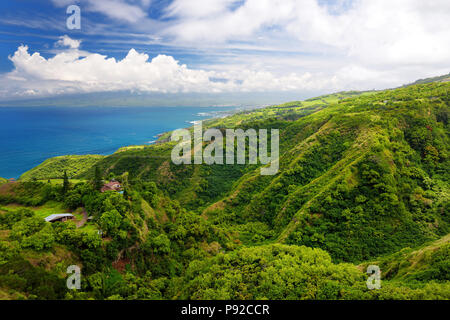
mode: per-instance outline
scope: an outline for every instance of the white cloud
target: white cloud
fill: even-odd
[[[293,46],[299,46],[306,43],[327,45],[355,58],[371,62],[386,61],[392,63],[420,63],[425,61],[438,62],[448,58],[450,54],[450,2],[446,0],[435,0],[431,2],[419,0],[362,0],[354,1],[353,6],[337,15],[332,13],[325,7],[318,4],[317,0],[248,0],[241,6],[233,10],[229,7],[232,1],[222,0],[210,0],[206,6],[200,1],[175,0],[167,10],[167,15],[178,19],[166,32],[181,41],[204,43],[209,42],[224,42],[236,39],[253,37],[259,33],[270,35],[273,29],[278,30],[278,37],[296,37],[300,42],[289,44]]]
[[[167,10],[167,15],[175,19],[174,23],[165,30],[165,34],[175,38],[176,42],[203,47],[209,44],[228,43],[235,41],[257,43],[270,49],[306,51],[322,59],[325,65],[329,53],[340,57],[340,65],[336,65],[335,71],[357,64],[362,69],[372,69],[371,73],[391,70],[398,71],[405,67],[417,70],[422,74],[428,74],[450,67],[450,2],[446,0],[423,1],[419,0],[356,0],[349,6],[347,1],[341,1],[332,8],[319,4],[317,0],[247,0],[237,8],[232,8],[227,0],[210,0],[207,7],[203,7],[200,1],[193,1],[194,5],[190,6],[191,1],[175,0]],[[273,38],[286,40],[281,47],[274,46]],[[407,80],[406,73],[403,81]]]
[[[131,49],[123,60],[119,60],[95,53],[90,53],[78,50],[80,43],[64,35],[58,42],[70,47],[47,59],[38,52],[30,53],[28,46],[20,46],[10,59],[16,68],[11,72],[0,77],[3,89],[0,95],[7,96],[42,96],[69,93],[99,92],[125,90],[144,92],[183,93],[191,92],[206,93],[309,90],[322,89],[327,86],[332,86],[334,80],[327,77],[316,77],[308,73],[300,74],[290,73],[279,77],[268,71],[244,69],[231,69],[227,71],[217,71],[197,69],[191,69],[177,61],[172,56],[158,55],[151,59],[147,54]]]
[[[211,0],[207,1],[197,0],[192,0],[188,1],[175,1],[168,6],[165,10],[166,12],[166,16],[175,16],[183,18],[196,19],[202,19],[206,18],[211,19],[215,17],[220,14],[224,13],[235,1],[231,0]]]
[[[65,35],[63,37],[62,35],[56,43],[56,46],[63,47],[68,47],[72,49],[77,49],[79,48],[81,44],[81,40],[79,40],[71,39],[69,36]]]
[[[77,1],[69,0],[51,0],[56,6],[63,7],[76,3],[81,6],[82,12],[85,10],[89,12],[96,12],[101,13],[112,19],[116,19],[131,23],[135,23],[145,18],[146,14],[143,9],[148,7],[150,4],[150,0],[144,0],[134,1],[130,3],[123,0],[75,0]]]
[[[119,61],[99,54],[79,51],[81,41],[62,36],[57,44],[66,48],[47,60],[38,53],[29,53],[28,47],[20,47],[11,58],[16,70],[0,77],[0,95],[41,95],[77,92],[132,90],[147,92],[221,92],[280,91],[370,89],[398,86],[425,77],[450,72],[450,0],[423,1],[419,0],[354,0],[332,1],[333,5],[324,5],[317,0],[174,0],[164,10],[164,19],[156,21],[147,17],[153,3],[149,0],[77,0],[84,10],[100,13],[112,19],[129,25],[122,33],[136,34],[125,39],[116,34],[118,29],[110,30],[110,34],[102,43],[110,46],[114,43],[127,50],[135,45],[146,45],[154,43],[171,48],[172,52],[183,50],[193,56],[195,65],[186,66],[168,55],[159,55],[152,59],[147,55],[131,49],[125,59]],[[75,2],[67,0],[51,0],[59,7]],[[151,30],[152,39],[145,39],[140,35],[148,35]],[[106,27],[98,33],[105,37]]]

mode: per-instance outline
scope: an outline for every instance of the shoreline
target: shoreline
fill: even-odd
[[[168,140],[160,138],[178,128],[174,128],[168,131],[158,133],[153,136],[156,139],[151,140],[138,144],[123,144],[115,149],[111,149],[111,152],[104,152],[97,153],[90,150],[85,152],[79,153],[68,153],[47,157],[39,163],[20,172],[20,174],[14,176],[10,175],[0,176],[1,177],[7,179],[14,178],[12,179],[20,180],[21,176],[27,172],[41,165],[46,161],[50,159],[58,157],[71,156],[87,156],[91,155],[108,156],[112,155],[117,152],[121,149],[136,147],[146,147],[167,142]],[[200,121],[212,120],[217,119],[224,118],[245,110],[250,110],[260,108],[260,106],[252,107],[248,107],[236,106],[229,110],[211,110],[203,112],[197,112],[190,116],[199,117],[205,117],[204,119],[198,120],[183,120],[187,123],[191,124],[191,126],[181,127],[180,128],[188,128],[195,124],[195,122]],[[229,106],[215,106],[209,108],[223,108]]]

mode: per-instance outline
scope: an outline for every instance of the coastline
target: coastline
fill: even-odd
[[[109,156],[122,148],[137,146],[147,146],[168,141],[161,138],[176,129],[189,127],[186,123],[192,124],[196,121],[203,121],[226,117],[246,109],[253,109],[259,107],[248,107],[236,106],[231,109],[225,110],[221,107],[214,106],[207,110],[203,107],[196,108],[192,113],[192,107],[176,109],[167,107],[160,107],[159,112],[145,128],[141,129],[141,133],[131,133],[136,130],[136,126],[144,126],[140,114],[144,109],[146,113],[158,112],[157,108],[151,107],[147,109],[139,108],[84,108],[85,112],[94,114],[97,110],[101,117],[90,121],[94,125],[98,122],[111,122],[111,125],[107,125],[96,133],[104,140],[93,138],[89,134],[90,128],[85,129],[76,127],[88,126],[89,120],[69,121],[66,127],[64,122],[70,116],[77,116],[79,108],[56,108],[52,107],[25,109],[12,109],[11,113],[22,113],[31,112],[41,118],[41,123],[50,122],[55,116],[52,112],[64,118],[61,124],[54,120],[48,127],[37,128],[33,135],[34,144],[25,145],[20,140],[20,131],[17,136],[11,132],[9,141],[4,140],[5,145],[1,147],[6,150],[0,157],[0,164],[3,164],[3,170],[0,177],[19,179],[22,175],[45,162],[46,160],[60,156],[80,155],[78,156],[95,155]],[[133,112],[137,114],[134,118],[121,120],[118,116],[114,116],[116,110],[133,114]],[[66,136],[71,137],[78,134],[82,136],[76,138],[74,143],[69,146],[62,146],[62,142],[67,140],[58,136]],[[109,127],[114,128],[119,119],[121,132],[109,137]],[[21,149],[16,151],[18,161],[12,161],[12,152],[16,145],[21,145]],[[153,139],[146,140],[144,132],[150,132],[154,130]],[[168,129],[160,132],[156,131],[160,124]],[[51,130],[55,131],[55,134],[44,135]],[[53,128],[54,123],[57,123],[57,128]],[[112,120],[102,120],[103,117]],[[180,120],[174,121],[174,116]],[[19,125],[15,130],[21,129]],[[29,140],[26,136],[21,138]],[[120,139],[118,143],[115,137]],[[51,113],[46,112],[51,109]],[[44,147],[39,148],[40,144]]]

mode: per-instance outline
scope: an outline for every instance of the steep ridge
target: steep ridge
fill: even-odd
[[[260,223],[274,232],[266,240],[323,248],[340,261],[356,262],[398,250],[407,245],[417,245],[448,233],[449,216],[444,213],[448,205],[448,127],[449,83],[431,83],[378,92],[338,94],[238,114],[222,119],[211,120],[204,123],[204,128],[276,128],[280,130],[280,170],[276,176],[260,176],[258,165],[200,165],[174,165],[170,160],[170,152],[174,144],[167,143],[115,153],[96,162],[105,176],[129,173],[129,180],[152,181],[171,198],[179,201],[184,208],[203,213],[213,221],[217,220],[228,228],[242,229],[247,223]],[[76,177],[88,178],[94,173],[92,168]]]
[[[62,187],[33,181],[61,177],[66,167],[62,158],[55,158],[25,174],[19,182],[7,184],[0,189],[0,204],[33,206],[33,210],[51,200],[75,209],[82,206],[94,219],[82,230],[73,230],[65,225],[55,225],[56,234],[51,235],[79,258],[94,285],[101,279],[118,279],[117,285],[97,290],[96,285],[86,288],[86,297],[103,298],[119,296],[135,298],[248,299],[264,298],[281,299],[450,299],[450,289],[446,271],[448,267],[448,235],[450,230],[449,144],[450,83],[438,81],[385,91],[339,93],[235,114],[229,117],[204,121],[203,128],[280,129],[280,168],[275,176],[260,175],[261,165],[174,165],[169,157],[175,142],[165,142],[150,146],[125,148],[109,156],[98,158],[76,158],[71,167],[84,169],[73,175],[77,182],[65,195]],[[43,227],[38,236],[21,233],[28,220],[38,224],[30,211],[20,211],[24,221],[15,219],[12,207],[0,207],[0,223],[7,255],[0,256],[7,263],[17,246],[35,246],[34,240],[48,239],[48,250],[54,250],[50,240],[51,228]],[[366,288],[364,271],[369,264],[379,264],[383,277],[383,289],[370,291]],[[124,187],[124,194],[92,191],[98,173],[105,179],[118,179]],[[0,277],[11,278],[6,267],[0,270]],[[98,236],[97,229],[105,231],[103,237]],[[131,294],[129,286],[140,289]]]

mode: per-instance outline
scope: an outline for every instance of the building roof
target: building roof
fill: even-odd
[[[119,186],[120,188],[120,183],[116,181],[112,181],[110,182],[105,184],[105,186],[111,187],[115,187]]]
[[[102,192],[109,191],[116,191],[121,188],[121,186],[119,182],[115,181],[111,181],[111,182],[104,184],[104,185],[101,189]]]
[[[45,221],[49,222],[60,219],[66,217],[75,217],[71,214],[67,213],[62,213],[64,214],[52,214],[45,218]]]

